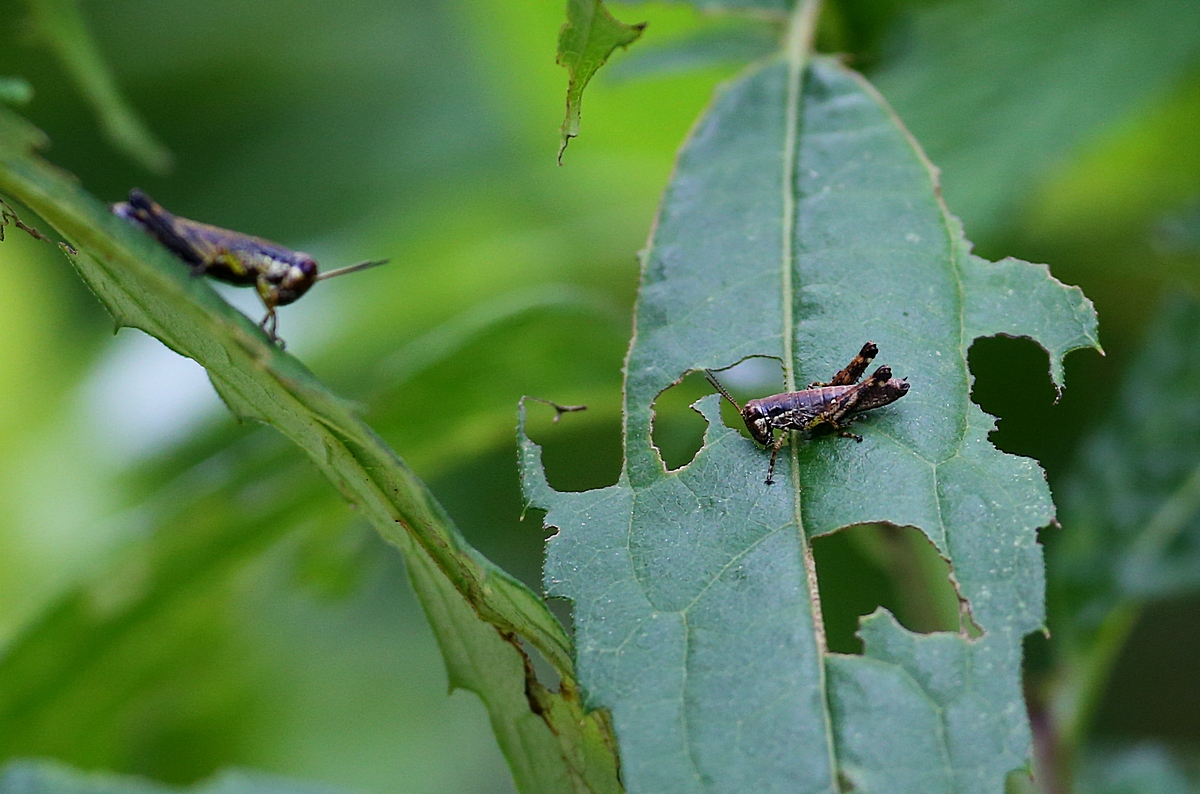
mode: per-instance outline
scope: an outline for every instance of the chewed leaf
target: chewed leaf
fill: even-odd
[[[1095,314],[1082,294],[1053,280],[1045,268],[1009,260],[995,265],[975,257],[940,198],[934,169],[878,93],[834,60],[815,60],[805,69],[779,58],[725,86],[682,151],[647,252],[626,374],[625,467],[616,486],[584,493],[556,493],[546,485],[536,446],[522,438],[523,476],[527,497],[559,531],[548,544],[547,590],[574,600],[579,673],[592,705],[611,709],[628,791],[837,791],[853,784],[864,790],[922,794],[1001,791],[1007,773],[1029,762],[1029,731],[1021,688],[1021,638],[1043,624],[1044,570],[1035,530],[1053,520],[1054,510],[1042,471],[1034,461],[1002,453],[987,440],[995,421],[971,402],[967,350],[978,335],[1006,334],[1032,337],[1047,349],[1056,383],[1062,380],[1061,358],[1072,349],[1096,345]],[[685,373],[763,355],[781,360],[788,389],[831,378],[869,339],[878,345],[879,361],[910,382],[910,393],[854,425],[863,443],[830,436],[798,443],[781,453],[773,486],[763,483],[769,453],[721,422],[716,394],[698,403],[709,424],[705,445],[690,464],[668,473],[650,440],[654,400]],[[808,539],[863,522],[918,527],[945,557],[981,637],[967,631],[918,636],[882,612],[862,622],[863,657],[827,652]]]
[[[561,142],[558,156],[560,164],[563,153],[570,139],[578,135],[580,125],[582,95],[587,84],[616,48],[629,46],[641,36],[645,24],[628,25],[617,20],[607,11],[601,0],[568,0],[566,21],[560,33],[558,44],[558,63],[568,69],[569,75],[566,116],[561,129]]]
[[[1053,383],[1060,393],[1064,383],[1062,359],[1070,350],[1086,347],[1100,349],[1094,306],[1078,287],[1067,287],[1052,276],[1045,265],[1035,265],[1011,258],[993,264],[974,255],[964,255],[961,261],[964,287],[966,334],[972,338],[999,335],[1032,338],[1049,352],[1050,372]],[[1063,317],[1074,317],[1074,322],[1062,322]]]

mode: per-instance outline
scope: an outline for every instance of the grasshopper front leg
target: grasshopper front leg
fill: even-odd
[[[773,476],[773,472],[775,465],[777,456],[782,446],[787,440],[789,436],[788,431],[782,431],[778,437],[774,441],[765,484],[770,485],[774,483]]]
[[[256,290],[267,311],[267,315],[261,320],[260,326],[267,335],[271,342],[279,344],[280,348],[284,347],[283,340],[277,336],[277,318],[276,309],[278,296],[274,287],[267,281],[265,277],[260,275],[255,284]]]

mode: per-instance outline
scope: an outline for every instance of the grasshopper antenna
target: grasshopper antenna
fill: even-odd
[[[706,368],[705,371],[707,379],[718,391],[721,395],[735,407],[740,415],[742,408],[723,385],[717,380],[713,372]]]
[[[363,270],[380,265],[386,264],[391,260],[370,260],[319,274],[313,279],[316,281],[322,280]]]

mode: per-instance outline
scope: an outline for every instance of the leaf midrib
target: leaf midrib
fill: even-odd
[[[796,166],[800,127],[800,104],[804,75],[811,57],[816,23],[821,4],[820,0],[801,0],[793,10],[786,43],[788,71],[782,165],[782,217],[781,278],[783,365],[785,387],[790,393],[797,390],[794,361],[795,327],[793,313],[793,273],[796,265],[795,236],[797,198]],[[803,523],[798,445],[793,431],[788,431],[792,436],[789,447],[795,528],[802,555],[816,649],[821,712],[824,723],[830,786],[832,791],[840,791],[825,660],[827,643],[817,579],[816,563]]]

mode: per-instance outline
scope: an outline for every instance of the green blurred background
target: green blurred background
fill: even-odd
[[[776,34],[770,23],[705,17],[682,5],[613,6],[624,21],[650,21],[644,37],[586,92],[582,133],[555,166],[566,76],[554,63],[562,2],[238,0],[112,0],[81,5],[95,40],[126,95],[177,160],[170,175],[152,176],[106,142],[92,111],[27,19],[27,3],[0,0],[0,74],[26,78],[36,95],[22,111],[52,137],[48,157],[109,202],[138,185],[178,214],[270,238],[313,253],[326,266],[390,256],[391,266],[328,283],[281,312],[280,331],[293,351],[336,391],[363,403],[370,422],[432,488],[474,545],[540,591],[541,516],[522,518],[514,446],[515,403],[523,393],[591,407],[552,425],[550,408],[535,407],[531,434],[544,445],[551,484],[565,490],[611,484],[620,468],[619,388],[642,247],[677,147],[719,83]],[[0,638],[11,654],[0,674],[0,758],[42,756],[184,784],[226,766],[249,766],[369,792],[502,792],[513,788],[479,702],[467,692],[448,695],[440,657],[394,552],[363,524],[297,452],[269,430],[233,422],[197,367],[133,330],[119,333],[56,250],[13,232],[0,251]],[[1043,352],[1027,341],[983,340],[971,350],[977,402],[1002,419],[995,443],[1044,462],[1052,486],[1069,471],[1080,439],[1104,414],[1162,291],[1196,286],[1200,257],[1200,4],[1186,0],[845,1],[828,3],[820,43],[869,73],[943,171],[946,199],[983,255],[1044,262],[1096,301],[1107,358],[1080,352],[1067,361],[1068,390],[1056,406]],[[1200,682],[1152,671],[1199,668],[1195,600],[1151,611],[1127,652],[1103,708],[1100,732],[1116,741],[1151,737],[1200,744]],[[842,535],[819,542],[819,564],[834,649],[855,650],[854,621],[881,602],[903,611],[888,572]],[[705,389],[696,378],[663,399],[655,435],[667,458],[682,463],[698,445],[703,422],[685,406]],[[226,291],[255,320],[261,313],[251,292]]]

